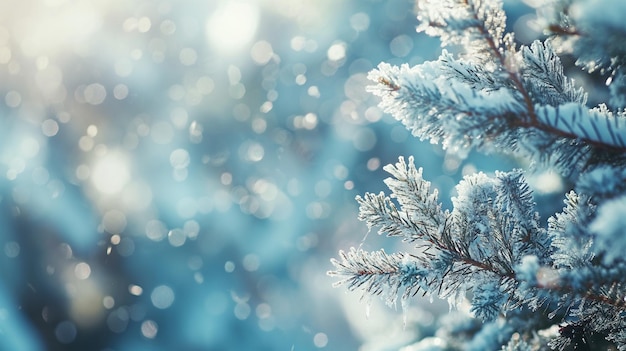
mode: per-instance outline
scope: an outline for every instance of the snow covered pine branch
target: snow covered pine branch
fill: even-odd
[[[563,212],[553,214],[543,228],[522,169],[496,173],[493,177],[482,173],[466,176],[457,186],[452,210],[443,209],[436,192],[415,166],[413,156],[384,167],[391,176],[385,180],[391,194],[366,194],[356,199],[360,205],[359,219],[378,232],[413,244],[415,251],[389,254],[384,251],[369,252],[353,248],[331,261],[336,268],[328,274],[341,278],[336,284],[385,298],[392,305],[400,298],[403,305],[417,293],[456,301],[471,299],[471,316],[483,322],[480,327],[443,339],[440,349],[481,349],[478,345],[507,350],[626,349],[626,203],[626,129],[624,64],[626,60],[626,22],[603,18],[608,8],[626,16],[626,3],[619,1],[548,0],[538,11],[546,28],[554,30],[548,40],[517,48],[512,34],[505,31],[505,14],[498,0],[419,0],[416,7],[420,32],[439,37],[443,46],[460,46],[463,50],[456,56],[444,50],[438,60],[411,67],[382,64],[368,76],[375,84],[368,90],[381,98],[380,106],[402,123],[417,137],[439,143],[450,152],[465,153],[473,147],[484,153],[504,152],[531,160],[532,168],[548,167],[560,173],[573,187],[565,196]],[[565,76],[558,53],[567,51],[579,57],[578,64],[588,71],[599,69],[610,76],[610,102],[589,109],[585,92]],[[418,341],[413,349],[427,346]]]

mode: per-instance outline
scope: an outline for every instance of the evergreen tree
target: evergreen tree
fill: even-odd
[[[532,350],[626,349],[626,217],[626,51],[625,1],[547,0],[539,10],[539,18],[550,35],[546,40],[519,47],[505,28],[506,17],[499,0],[418,0],[416,7],[420,32],[439,37],[443,47],[454,47],[454,53],[444,50],[438,59],[415,66],[381,64],[368,75],[374,83],[368,90],[381,98],[380,106],[407,127],[417,137],[441,144],[446,150],[464,155],[472,148],[485,153],[499,152],[530,160],[529,170],[471,174],[458,183],[451,211],[440,205],[437,190],[432,188],[410,156],[384,168],[391,176],[385,180],[391,194],[367,194],[356,197],[360,207],[359,219],[386,236],[398,237],[414,246],[413,251],[393,253],[355,249],[340,252],[329,275],[340,278],[336,284],[382,297],[391,305],[400,299],[403,307],[416,294],[449,299],[453,305],[469,299],[472,320],[449,326],[442,317],[436,343],[429,337],[411,346],[407,350],[475,349]],[[571,187],[564,196],[565,207],[542,224],[525,173],[547,168],[559,173]],[[590,73],[597,70],[607,78],[608,96],[606,104],[588,107],[586,92],[565,75],[559,54],[574,55],[577,65]]]

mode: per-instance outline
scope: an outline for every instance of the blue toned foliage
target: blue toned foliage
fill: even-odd
[[[384,181],[391,194],[356,196],[360,207],[359,219],[382,234],[403,239],[414,247],[409,251],[391,254],[354,250],[331,261],[337,269],[328,272],[351,290],[358,290],[394,301],[401,290],[443,298],[481,322],[478,328],[445,341],[446,349],[474,350],[615,349],[626,350],[626,262],[623,257],[625,238],[626,190],[623,184],[626,164],[626,115],[624,111],[623,67],[626,26],[613,15],[602,21],[597,8],[612,6],[623,14],[626,8],[621,2],[605,1],[590,7],[585,1],[547,1],[537,10],[549,38],[519,47],[506,29],[502,1],[492,0],[417,1],[418,31],[440,38],[442,46],[454,46],[455,54],[444,50],[438,59],[413,66],[382,63],[368,75],[374,85],[367,89],[380,98],[380,107],[406,126],[416,136],[441,145],[451,153],[465,155],[471,147],[485,153],[504,153],[527,161],[528,171],[516,170],[489,175],[481,172],[467,174],[457,186],[450,211],[441,206],[437,190],[432,188],[410,156],[408,164],[401,156],[398,163],[384,168],[392,176]],[[537,212],[532,189],[523,176],[547,169],[557,172],[570,186],[564,194],[565,207],[543,222]],[[591,71],[598,69],[609,75],[610,101],[591,108],[587,106],[587,93],[567,76],[558,54],[568,50],[579,58],[576,63]],[[408,346],[408,350],[435,349],[432,337]],[[407,256],[417,269],[403,269]],[[404,292],[402,300],[412,298]]]

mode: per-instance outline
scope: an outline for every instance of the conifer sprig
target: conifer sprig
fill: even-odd
[[[463,151],[474,146],[486,152],[501,150],[544,164],[553,164],[566,176],[575,176],[598,165],[612,163],[626,164],[626,115],[621,111],[613,112],[603,105],[590,109],[586,107],[586,94],[564,75],[560,60],[549,43],[536,42],[517,51],[511,36],[503,35],[503,15],[499,1],[458,1],[418,1],[418,15],[423,21],[418,30],[440,37],[443,45],[461,45],[467,50],[458,59],[445,51],[437,61],[429,62],[411,68],[407,66],[395,67],[383,64],[369,76],[377,84],[368,89],[383,98],[382,107],[403,123],[417,136],[435,143],[442,142],[444,147],[456,151]]]
[[[368,75],[375,84],[367,89],[381,98],[380,106],[406,126],[416,136],[462,154],[472,147],[484,152],[506,152],[558,170],[574,186],[565,196],[565,208],[549,218],[546,229],[542,226],[529,185],[525,182],[522,170],[468,175],[457,185],[452,210],[443,209],[436,190],[422,176],[412,157],[384,168],[391,176],[384,181],[391,192],[358,196],[359,218],[380,233],[414,245],[414,252],[389,254],[383,251],[369,252],[353,249],[332,261],[336,269],[328,274],[342,278],[338,284],[347,284],[349,289],[384,296],[388,303],[395,303],[400,294],[404,307],[408,298],[418,293],[458,301],[471,296],[471,314],[486,322],[467,348],[482,349],[475,345],[500,345],[505,350],[543,349],[548,346],[558,350],[586,347],[626,349],[626,261],[623,257],[626,202],[626,112],[604,104],[588,109],[586,93],[566,76],[558,54],[565,40],[554,39],[516,48],[512,34],[505,32],[505,15],[499,0],[421,0],[417,1],[418,31],[441,38],[442,46],[456,45],[464,49],[456,55],[444,50],[438,60],[414,66],[381,64]],[[595,45],[589,38],[607,33],[595,8],[589,8],[578,0],[554,0],[549,3],[558,9],[585,8],[590,18],[574,10],[551,18],[562,30],[559,34],[574,39],[572,52],[581,54],[580,64],[592,70],[593,61],[612,72],[611,104],[626,107],[626,76],[620,62],[626,62],[626,50],[601,37]],[[551,325],[559,327],[556,334],[538,335]],[[588,43],[595,52],[581,53],[581,43]],[[603,0],[618,7],[616,0]],[[625,24],[616,33],[626,32]],[[599,28],[596,32],[585,20]]]

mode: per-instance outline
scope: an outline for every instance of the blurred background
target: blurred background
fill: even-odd
[[[384,190],[382,166],[413,154],[449,208],[454,185],[466,174],[478,170],[511,169],[517,162],[473,154],[464,161],[414,137],[377,107],[377,100],[365,92],[367,72],[380,62],[417,64],[439,55],[439,41],[415,32],[414,4],[408,0],[189,0],[3,0],[0,9],[0,350],[393,350],[422,336],[402,321],[408,317],[428,326],[439,309],[448,310],[448,305],[415,302],[415,312],[406,314],[372,300],[371,306],[359,301],[360,294],[331,287],[334,280],[326,275],[338,250],[360,245],[365,249],[408,250],[397,241],[378,237],[357,220],[356,195]],[[521,43],[528,43],[541,33],[533,24],[534,9],[522,2],[508,1],[509,24]],[[549,191],[559,190],[549,173],[539,183],[553,182]]]

